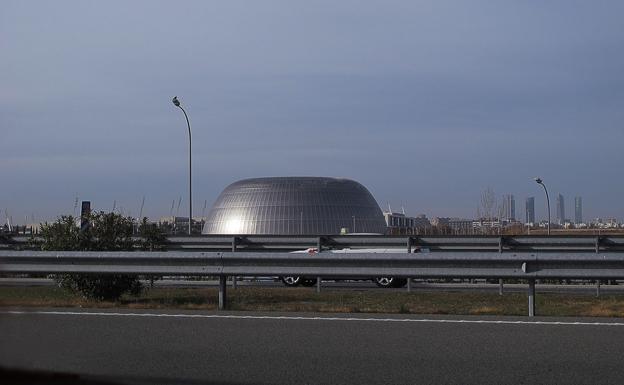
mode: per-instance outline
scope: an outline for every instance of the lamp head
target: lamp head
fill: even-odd
[[[542,184],[542,179],[538,177],[537,177],[533,179],[537,182],[535,183]]]
[[[177,100],[177,96],[175,96],[172,100],[173,104],[178,107],[180,107],[180,103],[178,99]]]

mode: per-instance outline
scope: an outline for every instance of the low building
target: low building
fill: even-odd
[[[469,234],[473,232],[473,221],[469,219],[458,218],[442,217],[435,217],[431,219],[431,224],[443,232],[445,228],[452,231],[452,232],[465,234]]]
[[[383,213],[388,229],[388,234],[393,235],[406,235],[426,233],[431,227],[431,223],[424,213],[414,217],[407,216],[403,213],[385,212]]]
[[[160,218],[157,224],[166,234],[170,234],[175,235],[177,234],[181,235],[188,234],[188,217],[172,216],[165,216]],[[193,234],[197,234],[201,233],[205,220],[201,217],[193,217],[193,226],[192,230]]]

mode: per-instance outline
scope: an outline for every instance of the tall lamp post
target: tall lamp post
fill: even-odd
[[[534,179],[537,183],[543,187],[546,195],[547,203],[548,217],[547,230],[547,234],[550,235],[550,221],[551,223],[550,209],[549,196],[546,187],[543,182],[541,178],[538,177],[534,178]]]
[[[191,133],[191,129],[188,117],[186,111],[184,110],[176,96],[172,100],[173,104],[181,109],[186,119],[188,129],[189,141],[189,221],[188,234],[191,235],[192,225],[192,157],[191,153],[192,146]]]

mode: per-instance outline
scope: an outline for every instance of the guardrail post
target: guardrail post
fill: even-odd
[[[528,316],[530,317],[534,317],[535,315],[535,279],[529,279],[529,283],[528,304]]]
[[[502,254],[503,252],[504,244],[504,240],[502,236],[500,237],[499,238],[499,254]],[[499,278],[499,295],[502,296],[503,294],[503,279],[501,278]]]
[[[219,278],[219,287],[218,308],[220,310],[225,310],[227,306],[227,276],[225,275],[220,275]]]
[[[595,240],[595,253],[599,253],[600,251],[600,246],[601,240],[600,236],[597,236]],[[597,280],[596,281],[596,296],[597,298],[600,297],[601,283],[599,279]]]
[[[322,253],[323,239],[322,237],[318,237],[317,240],[317,253]],[[317,276],[316,279],[317,279],[316,286],[316,292],[319,293],[321,292],[321,284],[322,280],[320,276]]]
[[[234,236],[232,239],[232,252],[236,252],[238,240],[238,237]],[[232,283],[233,289],[237,289],[237,278],[236,276],[232,276]]]
[[[413,239],[412,237],[408,237],[407,242],[407,253],[412,253],[412,249]],[[407,291],[408,293],[411,292],[411,277],[407,277]]]

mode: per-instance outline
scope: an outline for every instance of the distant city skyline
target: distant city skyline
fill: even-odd
[[[553,0],[548,2],[427,0],[421,1],[302,1],[222,2],[189,0],[183,3],[141,0],[130,2],[29,2],[5,0],[0,13],[0,33],[3,58],[0,62],[0,213],[3,223],[6,209],[16,222],[49,220],[74,211],[75,198],[92,201],[93,210],[119,210],[138,216],[145,196],[142,214],[154,219],[172,212],[188,213],[188,143],[185,118],[170,101],[176,95],[188,113],[193,134],[193,213],[200,216],[205,201],[209,207],[228,183],[250,177],[293,176],[347,177],[365,185],[383,208],[387,201],[413,215],[474,218],[482,191],[491,186],[498,198],[512,193],[519,202],[534,195],[536,221],[547,218],[544,193],[532,178],[540,176],[550,191],[554,222],[556,193],[583,197],[583,218],[624,218],[624,179],[615,177],[624,161],[624,70],[624,2],[612,0],[595,2]]]
[[[535,196],[525,197],[525,218],[516,218],[515,211],[515,195],[506,193],[496,205],[500,205],[500,212],[503,219],[520,221],[524,219],[524,223],[536,223],[548,220],[546,210],[542,219],[535,216]],[[13,224],[22,225],[54,220],[56,217],[37,219],[34,212],[21,218],[10,215],[10,211],[7,207],[2,213],[0,225],[6,224],[7,214]],[[582,197],[574,196],[574,219],[564,218],[574,223],[588,223],[598,219],[607,219],[611,218],[620,219],[613,216],[595,217],[584,220]],[[444,215],[427,214],[423,211],[410,213],[404,213],[405,209],[402,205],[399,210],[393,210],[390,202],[386,202],[387,206],[379,205],[383,212],[403,213],[409,216],[425,215],[429,217],[479,219],[476,214],[471,216],[453,215],[442,216]],[[148,217],[153,220],[163,217],[185,217],[184,213],[181,208],[183,198],[173,199],[168,212],[164,212],[159,215]],[[130,208],[126,207],[115,200],[110,208],[102,207],[95,207],[94,211],[113,211],[128,216],[139,217],[140,208],[135,212]],[[561,215],[565,215],[565,195],[557,194],[554,206],[555,214],[551,219],[552,223],[564,224]],[[201,218],[207,215],[211,207],[209,200],[205,200],[192,217]],[[57,215],[66,215],[80,216],[80,199],[76,196],[72,210]],[[551,216],[553,210],[551,206]],[[144,204],[143,200],[139,203]]]

